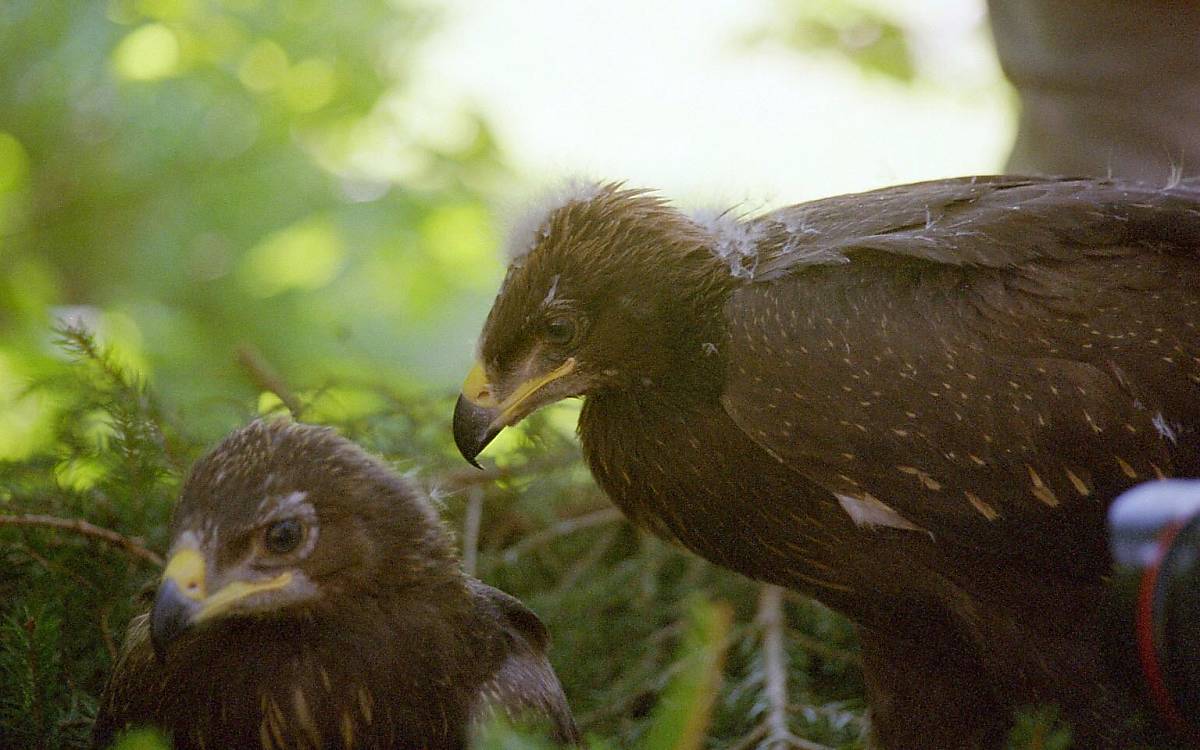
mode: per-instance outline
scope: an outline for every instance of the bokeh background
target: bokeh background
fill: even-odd
[[[529,196],[571,174],[616,179],[657,189],[686,206],[733,206],[751,212],[815,197],[920,179],[999,170],[1014,136],[1017,109],[996,61],[982,0],[720,0],[698,1],[412,0],[4,0],[0,5],[0,747],[82,747],[121,632],[164,550],[171,502],[188,463],[224,433],[259,414],[282,413],[335,426],[435,492],[473,573],[527,600],[556,638],[552,655],[582,725],[600,747],[861,747],[866,723],[853,631],[818,605],[725,573],[633,530],[596,490],[580,464],[573,434],[577,403],[549,409],[498,439],[481,474],[465,468],[448,439],[452,400],[472,358],[475,337],[501,277],[505,224]],[[678,716],[705,717],[690,740]],[[79,519],[119,536],[80,532]],[[508,736],[509,748],[535,742]]]

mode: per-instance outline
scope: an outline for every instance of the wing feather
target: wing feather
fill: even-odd
[[[477,723],[497,713],[514,722],[545,722],[558,742],[577,744],[580,737],[560,684],[546,654],[549,643],[548,631],[535,614],[517,599],[499,590],[476,581],[472,584],[478,604],[499,624],[504,655],[496,671],[480,688],[478,699],[471,712],[472,722]]]
[[[814,264],[835,264],[866,251],[953,265],[973,265],[997,268],[1019,265],[1038,258],[1072,259],[1083,247],[1092,252],[1125,244],[1161,243],[1165,247],[1195,247],[1200,244],[1200,182],[1187,182],[1164,188],[1104,180],[999,176],[984,176],[926,182],[825,199],[785,208],[757,219],[762,254],[754,276],[758,281],[771,281]]]
[[[738,426],[774,457],[840,496],[882,506],[935,538],[1001,551],[1023,544],[1040,551],[1058,545],[1065,557],[1080,545],[1100,545],[1106,501],[1132,483],[1180,471],[1200,471],[1196,446],[1200,419],[1200,192],[1151,191],[1135,196],[1140,205],[1104,208],[1061,216],[1048,209],[1084,199],[1088,183],[1018,181],[975,183],[959,181],[922,187],[917,197],[937,196],[941,202],[932,223],[904,224],[925,211],[905,207],[898,191],[880,191],[888,215],[835,225],[812,211],[807,220],[823,234],[841,232],[834,245],[848,263],[797,265],[782,257],[759,267],[759,277],[733,293],[727,304],[730,364],[722,404]],[[1012,192],[1029,222],[1012,226],[1000,196]],[[1131,236],[1129,228],[1165,210],[1177,219]],[[1118,187],[1102,182],[1096,200],[1117,199]]]

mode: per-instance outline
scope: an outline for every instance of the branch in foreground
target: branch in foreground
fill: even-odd
[[[0,526],[17,526],[50,528],[67,531],[105,542],[124,551],[140,561],[155,567],[160,567],[164,564],[162,557],[131,538],[112,530],[95,525],[82,519],[66,518],[37,514],[26,514],[14,515],[0,514]]]
[[[764,692],[767,703],[765,721],[765,737],[759,746],[772,750],[781,750],[785,748],[800,748],[804,750],[831,750],[824,746],[796,736],[789,730],[788,719],[787,656],[784,643],[785,629],[782,605],[783,589],[772,585],[763,585],[759,599],[756,620],[762,630],[762,642],[764,682]]]

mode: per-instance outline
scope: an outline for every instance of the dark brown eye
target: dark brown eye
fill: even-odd
[[[303,538],[304,527],[297,518],[286,518],[281,520],[273,522],[266,530],[264,538],[264,544],[269,552],[280,555],[289,553],[295,550]]]
[[[544,335],[546,340],[552,344],[563,345],[569,343],[575,338],[576,330],[576,325],[571,319],[563,316],[559,316],[549,319],[546,323],[544,329]]]

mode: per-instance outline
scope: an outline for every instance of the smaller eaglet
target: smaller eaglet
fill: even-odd
[[[328,429],[279,421],[257,421],[231,435],[193,467],[173,516],[169,559],[151,608],[134,618],[102,701],[93,734],[93,746],[104,749],[127,727],[149,725],[165,730],[176,748],[336,748],[453,750],[466,747],[477,723],[498,711],[511,719],[544,722],[559,742],[576,743],[578,734],[559,683],[546,657],[549,636],[539,619],[519,601],[462,573],[447,533],[428,499],[379,461]]]

